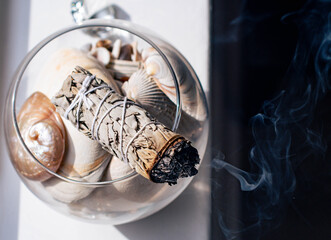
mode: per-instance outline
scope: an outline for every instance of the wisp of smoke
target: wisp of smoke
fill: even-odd
[[[316,160],[322,157],[328,146],[320,126],[313,125],[315,108],[330,89],[331,39],[331,22],[330,5],[331,1],[325,0],[321,1],[308,1],[302,9],[296,12],[288,14],[282,18],[284,22],[293,21],[298,25],[299,37],[293,60],[286,75],[287,87],[275,98],[265,102],[260,113],[251,118],[251,124],[252,133],[254,140],[254,146],[250,149],[249,159],[251,166],[251,172],[246,172],[231,165],[222,158],[213,158],[212,167],[218,171],[224,169],[239,181],[241,190],[251,194],[243,195],[245,204],[244,209],[247,218],[240,229],[229,229],[226,225],[220,212],[219,217],[219,223],[223,233],[228,240],[254,233],[255,239],[259,238],[260,234],[279,223],[279,219],[283,216],[296,188],[296,182],[295,169],[309,157],[314,156]]]

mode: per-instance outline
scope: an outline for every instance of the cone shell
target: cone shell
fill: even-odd
[[[50,170],[55,172],[60,166],[65,150],[65,128],[60,116],[51,102],[45,95],[39,92],[35,92],[26,100],[19,113],[17,119],[19,129],[22,137],[26,145],[35,157],[46,167]],[[24,176],[32,180],[44,181],[52,176],[35,161],[31,155],[26,151],[20,143],[18,138],[15,134],[11,142],[13,150],[13,158],[16,169]]]

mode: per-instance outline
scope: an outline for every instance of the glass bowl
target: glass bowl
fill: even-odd
[[[49,36],[32,49],[23,60],[16,72],[7,96],[4,117],[4,127],[7,146],[12,163],[21,179],[30,191],[38,198],[54,209],[67,215],[97,222],[106,222],[112,224],[121,224],[137,220],[150,215],[163,208],[175,199],[191,183],[192,177],[179,179],[177,184],[171,186],[167,184],[153,183],[144,178],[133,171],[123,171],[123,175],[110,179],[104,178],[113,161],[110,161],[98,181],[87,181],[77,178],[62,175],[60,172],[49,169],[33,155],[26,143],[23,139],[17,119],[18,114],[22,106],[29,96],[37,91],[43,92],[43,87],[40,83],[42,68],[54,53],[65,48],[86,48],[86,44],[93,43],[106,38],[112,40],[121,39],[123,43],[137,42],[139,51],[148,48],[153,48],[161,58],[171,76],[173,82],[171,99],[175,107],[175,112],[171,117],[171,122],[165,124],[174,131],[178,132],[186,137],[198,151],[201,161],[205,153],[208,136],[208,115],[206,99],[200,83],[194,71],[187,61],[175,48],[151,31],[130,22],[118,20],[89,20],[79,25],[75,25],[61,30]],[[48,180],[42,181],[31,180],[18,169],[15,161],[21,156],[17,154],[18,148],[23,149],[34,162],[51,176]],[[70,194],[79,193],[81,197],[76,198],[63,199],[64,194],[54,193],[50,187],[55,183],[70,190]],[[71,142],[76,145],[76,140]],[[46,85],[53,87],[51,83]],[[76,146],[78,150],[80,146]]]

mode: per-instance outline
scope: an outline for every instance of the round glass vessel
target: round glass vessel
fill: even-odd
[[[172,46],[154,33],[130,22],[115,20],[89,20],[80,25],[71,26],[55,33],[43,40],[28,53],[18,68],[15,75],[8,93],[4,115],[4,127],[7,145],[12,163],[21,179],[30,191],[51,207],[67,215],[97,222],[107,222],[113,224],[122,224],[143,218],[152,214],[163,208],[175,199],[188,185],[193,177],[178,179],[178,183],[174,185],[152,183],[133,171],[122,171],[119,166],[114,166],[113,159],[104,163],[102,170],[98,169],[100,177],[96,180],[92,180],[64,175],[58,170],[54,171],[46,167],[39,158],[35,156],[23,136],[18,119],[20,110],[27,99],[35,92],[44,92],[45,86],[53,87],[53,82],[48,83],[44,74],[44,64],[50,64],[51,56],[62,49],[81,49],[86,48],[86,44],[94,44],[101,39],[108,39],[113,42],[121,38],[122,44],[136,42],[138,53],[146,49],[152,49],[161,59],[172,82],[172,86],[167,86],[162,90],[166,92],[173,105],[174,112],[168,116],[164,124],[171,129],[187,138],[198,151],[201,161],[205,153],[208,136],[208,115],[206,99],[200,83],[194,71],[185,58]],[[17,152],[18,148],[23,149],[36,165],[46,171],[49,176],[46,180],[38,180],[32,179],[23,174],[17,167],[17,161],[20,156]],[[71,137],[71,144],[80,151],[80,141],[76,141],[67,128],[66,141]],[[117,171],[112,178],[107,178],[107,173],[113,169]],[[162,113],[154,117],[162,123],[162,116],[168,113]],[[64,157],[62,162],[71,160]],[[58,79],[61,83],[66,79]],[[53,96],[45,94],[49,99]],[[154,104],[159,104],[156,99]]]

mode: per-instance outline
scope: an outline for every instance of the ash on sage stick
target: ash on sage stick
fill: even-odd
[[[61,90],[56,94],[52,101],[61,115],[67,118],[82,132],[91,138],[97,140],[103,147],[107,151],[121,159],[128,162],[133,169],[146,178],[157,183],[162,183],[177,184],[177,178],[193,176],[198,172],[194,165],[199,164],[199,158],[197,150],[191,146],[190,142],[183,137],[173,132],[162,124],[158,122],[145,110],[134,102],[114,92],[103,80],[91,75],[91,73],[80,67],[76,67],[72,74],[68,76],[63,85]]]

